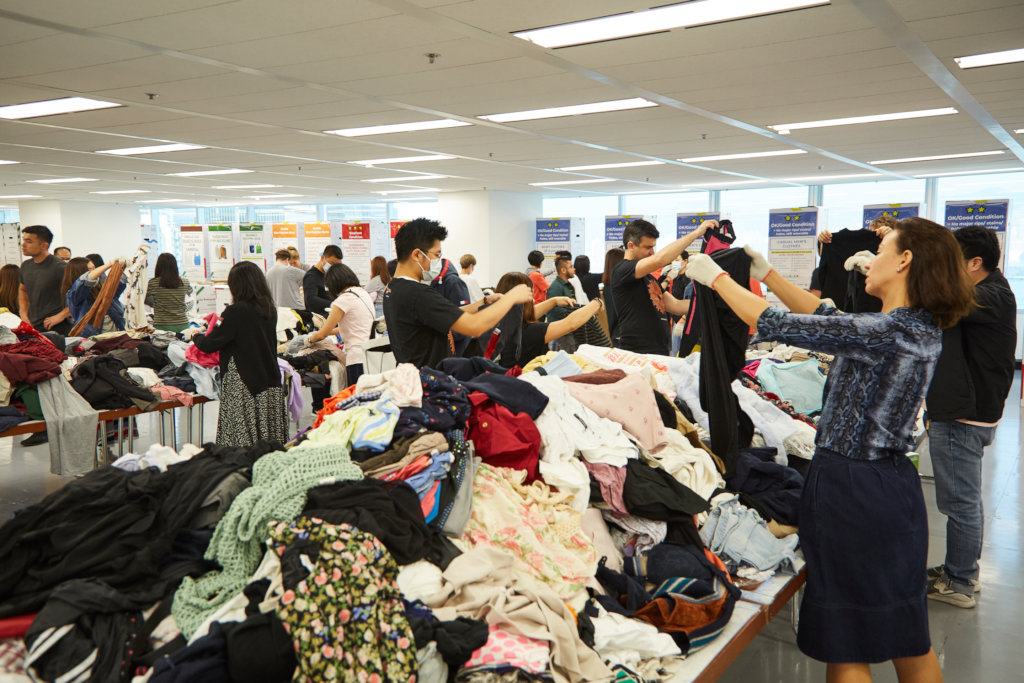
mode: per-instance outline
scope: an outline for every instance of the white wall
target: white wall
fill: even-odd
[[[120,256],[132,256],[141,241],[141,233],[139,212],[137,204],[72,201],[41,200],[37,201],[23,201],[19,203],[20,219],[22,226],[39,224],[48,226],[55,235],[51,250],[59,246],[68,246],[74,256],[83,256],[88,253],[99,253],[107,261]]]
[[[526,254],[533,248],[535,220],[542,215],[542,196],[538,193],[520,193],[496,191],[470,191],[440,194],[438,212],[440,222],[448,228],[449,236],[443,246],[444,256],[456,264],[464,253],[472,253],[478,260],[475,275],[482,286],[493,286],[504,272],[526,270]]]

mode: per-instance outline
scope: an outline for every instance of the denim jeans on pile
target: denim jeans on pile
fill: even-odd
[[[982,493],[982,459],[984,448],[993,442],[996,427],[985,427],[956,422],[932,421],[928,430],[930,453],[935,475],[936,498],[939,511],[947,516],[945,568],[950,578],[961,587],[970,588],[970,581],[977,578],[979,572],[978,561],[982,548],[984,523]]]
[[[715,501],[720,503],[710,511],[707,521],[700,531],[701,538],[710,550],[719,555],[731,570],[742,564],[748,564],[761,571],[777,568],[789,573],[796,573],[793,563],[796,559],[795,552],[799,537],[795,534],[782,539],[776,538],[768,529],[765,522],[758,513],[740,503],[737,496],[728,497],[723,493]]]

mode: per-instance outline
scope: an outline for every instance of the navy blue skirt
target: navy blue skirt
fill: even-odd
[[[800,610],[798,646],[809,657],[828,663],[876,663],[899,658],[925,655],[931,647],[929,632],[926,592],[928,532],[927,515],[918,471],[906,456],[874,461],[853,460],[818,447],[813,458],[803,489],[799,515],[800,540],[807,563],[807,582]]]

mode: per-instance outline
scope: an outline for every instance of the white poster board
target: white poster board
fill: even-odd
[[[281,249],[287,249],[287,247],[294,247],[300,250],[300,255],[302,252],[299,245],[299,234],[298,225],[294,223],[281,223],[272,225],[272,252],[268,259],[268,265],[272,265],[275,260],[274,253]]]
[[[303,255],[303,262],[307,265],[311,265],[319,261],[325,247],[331,243],[331,224],[325,222],[321,223],[303,223],[304,251],[300,251]]]
[[[206,265],[204,243],[204,233],[202,225],[183,225],[179,227],[181,239],[179,266],[184,274],[192,283],[206,280]]]
[[[229,270],[234,264],[233,226],[229,224],[207,225],[208,238],[209,270],[209,279],[218,282],[226,282]]]
[[[342,222],[341,227],[343,261],[357,276],[361,284],[365,285],[370,280],[371,240],[370,221],[362,221],[360,222]]]
[[[769,261],[778,273],[801,288],[809,288],[811,276],[815,266],[819,211],[819,207],[800,207],[769,210]]]
[[[263,224],[242,223],[239,227],[239,237],[241,260],[255,263],[265,272],[267,268],[267,256],[264,251],[264,228]]]

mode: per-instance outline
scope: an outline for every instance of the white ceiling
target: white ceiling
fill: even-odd
[[[510,36],[513,31],[648,8],[652,3],[611,0],[552,2],[548,0],[307,0],[301,4],[268,0],[109,0],[103,3],[57,0],[34,3],[0,0],[0,106],[76,95],[120,103],[126,107],[0,123],[0,158],[22,163],[0,166],[0,194],[97,201],[184,199],[197,203],[247,204],[246,194],[290,193],[309,203],[381,199],[374,191],[410,189],[393,183],[367,184],[363,180],[421,172],[452,176],[402,184],[450,191],[488,189],[539,191],[529,183],[602,177],[616,182],[539,190],[553,196],[724,186],[739,180],[764,179],[763,187],[791,185],[782,178],[877,173],[880,180],[940,172],[1024,167],[1023,136],[1011,132],[1024,126],[1024,63],[960,71],[953,57],[1024,47],[1024,2],[1015,0],[833,0],[830,6],[548,51]],[[659,104],[647,109],[505,124],[480,121],[476,116],[640,96]],[[804,130],[783,137],[766,128],[770,124],[953,106],[957,116]],[[472,120],[473,126],[345,139],[322,130],[442,118]],[[96,154],[95,150],[162,143],[206,144],[210,149],[131,157]],[[796,148],[811,152],[799,156],[683,164],[677,158]],[[1005,149],[999,156],[870,167],[870,160]],[[419,154],[448,154],[457,159],[366,169],[347,162]],[[556,167],[649,160],[669,161],[666,165],[563,173]],[[254,173],[196,178],[171,177],[169,173],[239,167]],[[74,176],[97,178],[97,182],[42,186],[26,180]],[[217,190],[214,185],[279,184],[271,190]],[[150,189],[147,195],[94,195],[92,191]],[[440,53],[433,65],[424,54]]]

